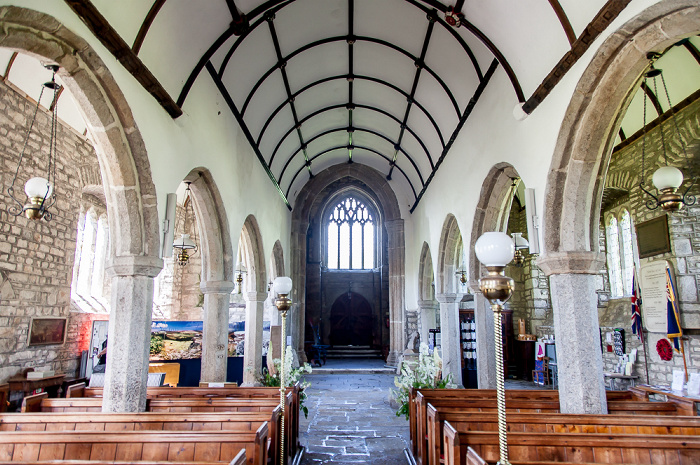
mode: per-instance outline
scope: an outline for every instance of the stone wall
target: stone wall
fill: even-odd
[[[698,298],[698,280],[700,276],[700,205],[694,205],[669,216],[669,232],[671,244],[671,252],[641,259],[640,265],[657,260],[669,260],[675,272],[682,324],[684,330],[686,358],[689,372],[700,372],[700,302]],[[629,297],[611,299],[607,271],[601,277],[599,320],[603,331],[617,327],[624,328],[627,350],[638,349],[638,361],[634,368],[641,381],[647,382],[646,373],[648,368],[648,382],[652,384],[670,384],[673,370],[683,370],[683,359],[679,353],[674,354],[673,361],[662,361],[656,351],[656,344],[665,334],[648,332],[646,344],[648,359],[644,357],[644,349],[638,339],[631,331],[630,320],[631,310]],[[623,209],[628,210],[632,218],[633,226],[665,214],[661,209],[651,211],[645,207],[646,197],[639,187],[641,171],[641,139],[612,154],[605,187],[625,190],[629,193],[606,206],[601,217],[601,250],[605,249],[605,219],[612,214],[618,215]],[[700,99],[681,110],[677,115],[681,134],[687,147],[689,158],[697,158],[700,153]],[[660,144],[660,129],[656,128],[647,135],[646,186],[651,189],[651,175],[664,161],[657,156],[661,153]],[[669,119],[663,127],[666,140],[671,140],[670,149],[667,145],[669,163],[682,169],[687,179],[689,175],[689,161],[683,158],[681,147]],[[605,371],[613,368],[617,363],[617,358],[613,353],[603,352]],[[700,190],[695,186],[690,193],[698,194]],[[686,180],[682,188],[688,185]]]
[[[16,217],[8,213],[7,208],[13,203],[6,190],[12,181],[28,126],[36,104],[21,92],[0,81],[0,180],[2,191],[0,195],[0,383],[26,368],[47,369],[72,375],[77,374],[80,352],[88,348],[92,320],[106,315],[83,313],[71,310],[71,284],[75,254],[76,235],[83,189],[87,183],[95,184],[80,174],[93,172],[97,162],[93,147],[87,139],[64,124],[59,124],[57,131],[57,154],[56,191],[58,199],[52,210],[54,216],[52,222],[28,220],[22,216]],[[23,202],[23,184],[38,171],[45,173],[47,161],[46,153],[50,138],[50,114],[40,110],[15,187],[16,196]],[[65,344],[28,347],[28,334],[31,321],[35,317],[67,317],[67,335]]]

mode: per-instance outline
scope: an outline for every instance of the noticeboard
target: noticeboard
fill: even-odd
[[[645,258],[669,252],[671,251],[667,215],[665,215],[636,225],[636,233],[640,258]]]

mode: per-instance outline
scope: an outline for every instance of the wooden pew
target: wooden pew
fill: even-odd
[[[418,435],[418,429],[425,429],[418,426],[420,417],[423,424],[426,420],[425,409],[426,403],[421,406],[423,410],[419,411],[417,400],[419,390],[424,398],[428,400],[435,398],[483,399],[496,399],[496,389],[412,389],[409,397],[409,424],[412,452],[415,458],[418,459],[418,450],[419,444],[418,437],[425,437]],[[506,399],[537,400],[542,400],[559,401],[559,392],[556,390],[538,390],[505,390]],[[606,391],[608,401],[639,400],[643,399],[635,399],[634,394],[629,391]]]
[[[262,399],[232,398],[209,398],[205,399],[187,398],[167,398],[165,399],[148,399],[146,408],[147,412],[174,413],[236,412],[265,412],[271,415],[274,409],[279,406],[279,399],[266,398]],[[54,399],[43,399],[40,410],[35,410],[43,413],[56,412],[76,413],[81,412],[102,412],[102,398],[96,397],[76,397],[78,398]],[[284,420],[285,424],[285,456],[293,458],[296,454],[299,447],[298,440],[298,423],[295,425],[291,416],[287,416]],[[291,391],[285,398],[285,410],[290,412],[294,405]],[[275,441],[277,442],[277,428],[274,429]]]
[[[68,398],[81,397],[85,397],[86,384],[84,382],[71,385],[66,389],[66,393],[65,397]]]
[[[6,411],[8,406],[9,390],[9,383],[3,383],[5,384],[0,384],[0,413],[4,412]]]
[[[194,465],[191,461],[184,462],[172,461],[114,461],[92,460],[51,460],[49,461],[22,461],[22,465]],[[228,465],[245,465],[246,461],[245,450],[242,449],[239,453]],[[198,461],[196,465],[220,465],[226,462],[210,462]],[[18,462],[12,462],[0,461],[0,465],[16,465]]]
[[[670,417],[654,415],[646,416],[554,414],[538,414],[508,413],[507,418],[508,432],[541,433],[585,433],[630,434],[687,435],[700,436],[700,417],[676,416]],[[465,413],[458,411],[439,411],[430,403],[427,410],[428,422],[428,453],[429,463],[439,463],[444,422],[449,421],[452,426],[459,431],[498,431],[497,413]]]
[[[641,385],[630,388],[630,392],[637,398],[640,400],[649,400],[649,395],[660,395],[665,396],[668,402],[674,403],[677,407],[680,414],[694,416],[698,415],[697,403],[694,399],[685,397],[680,395],[655,389],[649,386]]]
[[[240,450],[246,450],[247,465],[266,465],[267,457],[268,426],[265,421],[255,432],[232,432],[198,431],[194,432],[152,431],[90,432],[78,431],[67,432],[61,431],[6,432],[0,435],[0,461],[26,462],[30,461],[75,460],[127,461],[134,464],[140,461],[219,462],[227,463],[235,459]]]
[[[508,433],[509,458],[512,462],[529,461],[612,463],[675,465],[694,465],[700,463],[700,436],[672,435],[615,435],[592,433]],[[461,465],[466,463],[467,446],[471,449],[488,463],[495,463],[499,460],[498,432],[468,431],[458,431],[447,420],[444,427],[445,457],[444,465]]]
[[[21,408],[20,412],[30,412],[39,411],[41,404],[42,400],[48,398],[48,392],[41,392],[41,393],[28,396],[24,397],[22,401]]]
[[[269,412],[250,413],[246,412],[199,413],[182,414],[178,413],[94,413],[88,416],[80,413],[18,413],[0,414],[0,432],[15,431],[107,431],[105,432],[154,430],[171,431],[216,431],[247,432],[256,431],[264,422],[268,422],[269,434],[269,450],[267,455],[275,459],[274,463],[280,463],[278,446],[281,421],[280,405],[273,410],[271,417]]]

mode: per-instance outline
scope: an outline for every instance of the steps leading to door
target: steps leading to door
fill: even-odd
[[[357,358],[381,358],[381,351],[377,349],[373,349],[369,346],[332,346],[327,351],[327,359],[334,359]]]

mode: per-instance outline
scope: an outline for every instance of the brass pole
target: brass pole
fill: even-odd
[[[285,379],[286,344],[286,324],[287,310],[282,311],[281,344],[281,354],[280,377],[280,406],[282,414],[280,442],[280,465],[284,464],[286,462],[285,457],[286,457],[285,450],[285,425],[286,421],[285,410],[285,396],[286,392]]]
[[[504,381],[503,358],[502,333],[502,309],[500,305],[496,303],[491,305],[494,313],[494,323],[495,349],[497,385],[497,403],[498,431],[500,456],[499,465],[509,465],[507,439],[506,414],[506,406]]]

